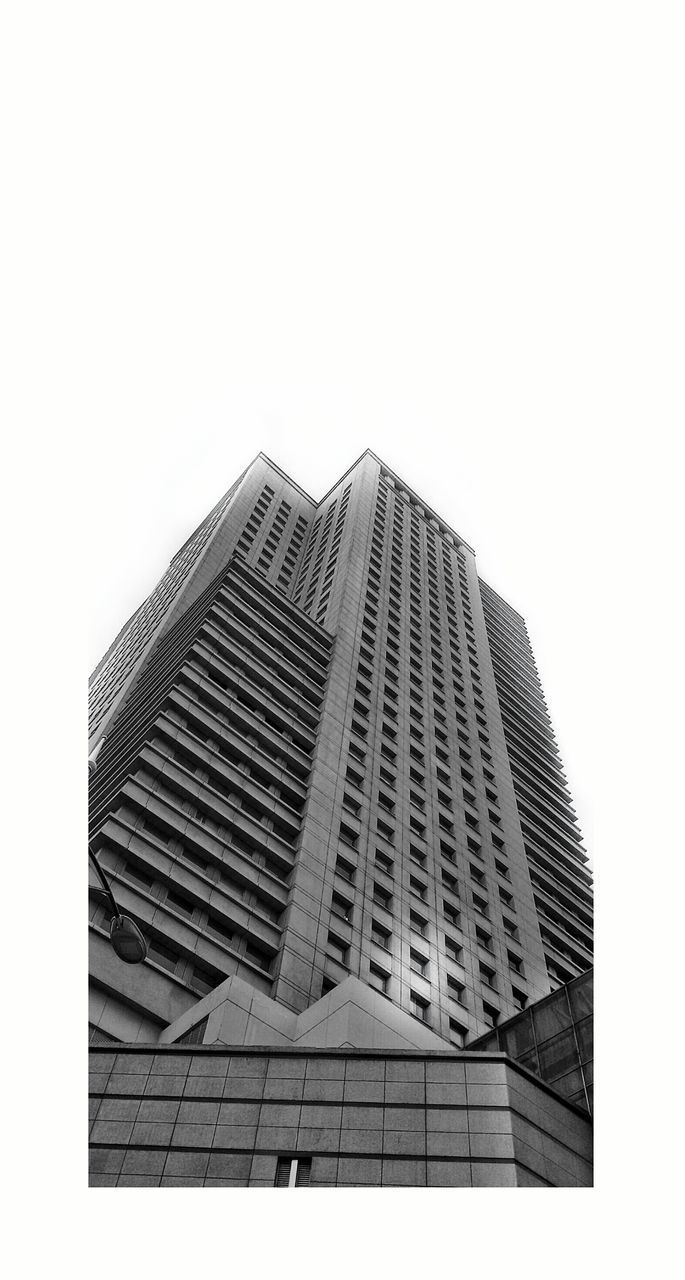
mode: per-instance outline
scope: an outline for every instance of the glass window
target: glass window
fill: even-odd
[[[592,1013],[593,1001],[593,971],[588,972],[570,985],[568,992],[574,1019],[579,1020]]]
[[[372,963],[370,966],[370,975],[369,979],[370,985],[383,994],[387,994],[389,980],[389,976],[377,966]]]
[[[582,1062],[593,1057],[593,1020],[591,1016],[578,1023],[575,1028]]]
[[[374,943],[386,949],[390,949],[391,933],[380,925],[374,920],[372,920],[371,931],[371,938]]]
[[[534,1047],[527,1052],[517,1056],[517,1060],[525,1067],[536,1074],[540,1075],[540,1068],[538,1058],[537,1049]]]
[[[584,1094],[582,1074],[578,1068],[559,1078],[554,1079],[554,1088],[563,1094],[567,1097],[582,1092],[583,1102],[579,1105],[584,1105]]]
[[[535,1007],[533,1011],[535,1022],[535,1033],[538,1044],[551,1038],[571,1023],[571,1015],[565,990],[560,990],[555,997],[543,1004]]]
[[[543,1044],[538,1044],[538,1052],[540,1064],[540,1071],[543,1078],[549,1080],[554,1080],[578,1065],[578,1056],[573,1028],[570,1028]]]
[[[508,1027],[502,1028],[500,1032],[501,1049],[515,1059],[521,1059],[523,1055],[531,1050],[534,1046],[532,1018],[529,1016],[518,1019]]]

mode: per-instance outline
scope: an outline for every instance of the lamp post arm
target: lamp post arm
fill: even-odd
[[[122,914],[117,904],[107,877],[102,869],[94,852],[89,844],[88,850],[91,861],[95,869],[97,875],[110,902],[115,917],[120,918]]]

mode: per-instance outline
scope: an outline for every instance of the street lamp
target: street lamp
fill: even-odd
[[[147,944],[143,934],[131,918],[122,914],[115,899],[109,882],[99,863],[94,851],[89,844],[89,856],[101,883],[112,914],[110,925],[110,940],[117,956],[126,964],[137,964],[143,962],[147,955]]]
[[[90,844],[88,848],[89,856],[103,888],[103,892],[112,913],[110,925],[110,940],[117,956],[126,964],[138,964],[144,961],[147,955],[147,945],[144,935],[132,919],[122,914],[114,897],[111,886]],[[88,759],[89,773],[92,774],[97,769],[97,759],[105,740],[103,736]]]

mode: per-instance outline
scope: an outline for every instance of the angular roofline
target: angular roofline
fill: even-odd
[[[290,484],[307,500],[315,506],[321,505],[313,498],[300,485],[266,454],[262,451],[259,452],[248,466],[247,471],[257,460],[262,459]]]
[[[329,496],[365,457],[369,456],[388,472],[399,485],[424,508],[429,516],[437,521],[442,525],[468,550],[475,555],[475,550],[459,532],[455,529],[415,490],[383,459],[370,448],[366,448],[357,458],[334,483],[319,501],[317,505],[321,506]]]

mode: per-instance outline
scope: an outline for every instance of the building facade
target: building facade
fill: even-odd
[[[369,450],[318,503],[260,454],[176,555],[156,589],[124,627],[94,673],[91,686],[91,748],[99,748],[90,799],[90,838],[123,910],[140,925],[149,946],[145,964],[124,966],[108,943],[109,914],[96,881],[91,888],[91,1037],[95,1045],[175,1045],[288,1047],[447,1054],[450,1062],[463,1049],[588,969],[592,963],[590,879],[523,620],[479,578],[473,549]],[[570,1103],[587,1106],[585,1081]]]

